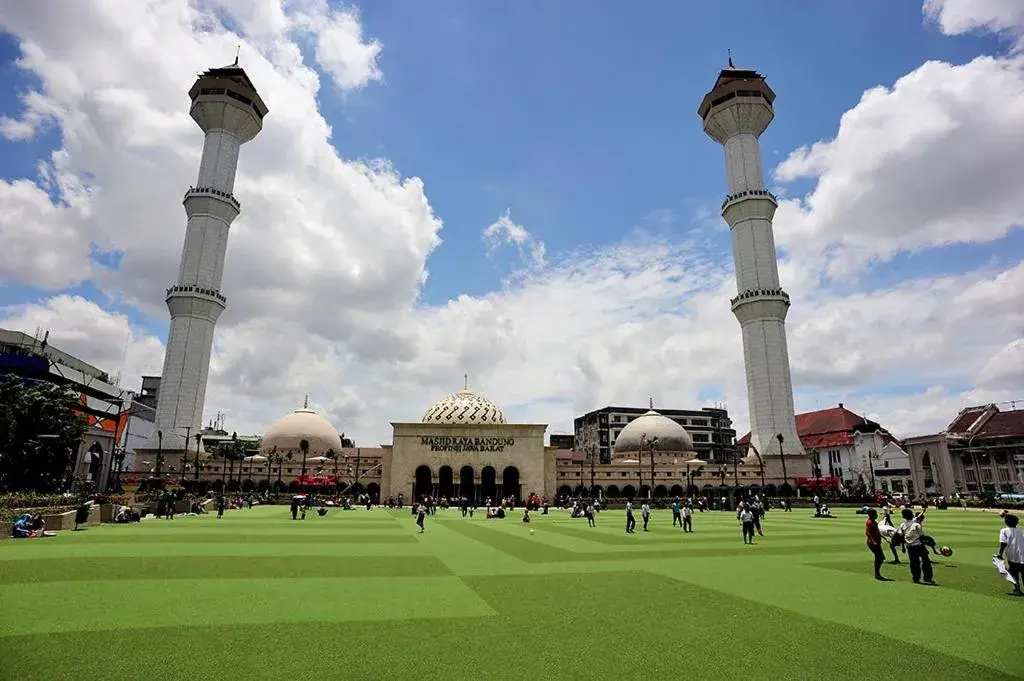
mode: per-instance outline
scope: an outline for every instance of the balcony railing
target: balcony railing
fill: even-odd
[[[225,304],[227,299],[218,291],[214,289],[200,287],[192,285],[174,285],[166,290],[168,297],[173,293],[200,293],[214,298]]]
[[[752,298],[767,296],[782,297],[788,305],[790,298],[787,293],[780,288],[769,289],[767,288],[747,290],[743,292],[731,299],[730,304],[733,305],[738,301]]]
[[[216,196],[225,199],[235,207],[235,209],[240,211],[240,203],[235,199],[231,193],[222,191],[211,187],[194,187],[190,186],[185,195],[186,200],[190,195],[199,195]]]
[[[735,194],[727,195],[721,206],[724,209],[727,204],[731,201],[749,196],[765,196],[770,198],[777,203],[777,197],[772,193],[766,190],[760,189],[754,189],[750,190],[745,190]]]

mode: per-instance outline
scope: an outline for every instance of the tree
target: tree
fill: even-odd
[[[306,461],[309,449],[309,442],[305,439],[301,439],[299,445],[299,446],[303,456],[301,473],[303,482],[303,489],[306,483],[305,479],[306,471]]]
[[[85,418],[78,412],[81,408],[78,394],[66,387],[43,382],[28,383],[10,375],[0,383],[0,490],[32,490],[42,492],[62,491],[67,483],[75,452],[78,448],[86,428]]]

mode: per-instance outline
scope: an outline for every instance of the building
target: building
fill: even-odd
[[[215,325],[226,306],[226,297],[220,292],[230,225],[240,212],[240,205],[233,192],[240,147],[259,133],[268,110],[245,72],[235,61],[233,65],[208,70],[199,76],[189,92],[191,103],[190,114],[206,135],[196,185],[186,191],[183,203],[188,218],[177,282],[167,289],[166,302],[171,318],[157,403],[156,429],[146,446],[147,450],[180,453],[189,448],[189,436],[200,432]]]
[[[836,487],[853,492],[865,492],[872,490],[913,493],[913,486],[909,470],[909,458],[892,435],[878,424],[845,408],[842,402],[838,407],[797,414],[794,420],[801,443],[810,463],[810,475],[793,474],[786,456],[787,474],[798,487],[818,486],[818,480],[823,480],[822,487]],[[736,444],[742,448],[750,443],[751,434],[747,433]]]
[[[549,442],[550,446],[560,449],[573,450],[575,447],[575,436],[571,434],[558,433],[560,434],[549,434]]]
[[[701,458],[711,462],[730,461],[734,455],[736,434],[726,409],[704,407],[697,410],[659,409],[658,412],[686,428],[693,440],[693,449]],[[574,422],[574,446],[559,448],[576,449],[589,458],[596,453],[599,463],[610,463],[617,439],[627,425],[646,413],[648,409],[633,407],[607,406],[577,417]],[[554,434],[551,438],[551,445],[556,445]]]
[[[768,476],[758,460],[713,462],[701,458],[692,437],[677,420],[649,409],[621,427],[610,461],[602,463],[584,453],[544,444],[546,424],[509,424],[500,408],[478,393],[467,388],[436,401],[417,422],[394,422],[392,443],[371,447],[354,447],[338,434],[338,429],[306,405],[274,423],[261,439],[202,434],[206,452],[191,451],[190,457],[198,457],[199,469],[186,460],[186,481],[197,479],[216,489],[225,486],[228,490],[275,489],[280,491],[325,488],[352,494],[366,492],[377,498],[412,499],[425,495],[451,498],[464,496],[480,505],[514,495],[520,501],[532,493],[549,500],[558,495],[594,494],[605,499],[686,496],[730,497],[762,490],[772,495],[783,480]],[[252,443],[259,440],[258,455]]]
[[[131,396],[120,389],[106,372],[51,345],[48,332],[40,339],[18,331],[0,329],[0,376],[15,375],[26,381],[46,382],[68,387],[79,395],[80,413],[86,420],[86,429],[79,447],[74,453],[72,472],[75,477],[91,481],[100,489],[105,490],[119,445],[128,423],[126,402]]]
[[[775,94],[762,76],[755,71],[735,68],[730,58],[728,68],[721,71],[712,89],[704,98],[699,108],[705,133],[724,147],[729,191],[722,205],[722,215],[731,230],[738,295],[731,301],[732,311],[741,325],[751,428],[752,433],[748,446],[757,452],[774,474],[781,469],[780,457],[785,453],[791,475],[809,475],[810,464],[797,435],[785,323],[791,299],[780,285],[772,223],[777,204],[776,197],[765,188],[758,138],[773,120]]]
[[[904,444],[910,455],[911,467],[915,488],[926,494],[949,496],[958,493],[978,495],[985,493],[1024,493],[1024,410],[1015,409],[1003,411],[995,403],[964,408],[942,432],[904,439]]]

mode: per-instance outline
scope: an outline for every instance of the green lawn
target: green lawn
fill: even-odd
[[[991,565],[1001,521],[995,514],[955,511],[929,513],[927,528],[938,541],[954,547],[955,556],[936,564],[937,588],[911,584],[906,565],[883,568],[893,582],[874,582],[863,538],[863,518],[843,509],[836,520],[815,520],[805,511],[767,514],[763,539],[744,547],[734,514],[696,513],[694,535],[673,531],[669,512],[656,513],[651,532],[624,535],[622,511],[601,513],[596,530],[560,511],[546,517],[535,514],[532,535],[516,513],[506,520],[463,519],[457,511],[438,512],[420,536],[408,511],[331,511],[327,517],[291,522],[286,506],[228,512],[223,519],[180,517],[127,526],[99,526],[53,538],[0,542],[0,679],[260,679],[317,678],[376,679],[626,679],[683,677],[763,679],[997,679],[1024,678],[1024,599],[1014,599]]]

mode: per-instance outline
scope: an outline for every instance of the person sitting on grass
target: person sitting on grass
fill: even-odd
[[[528,508],[526,508],[523,513],[522,522],[525,524],[529,524],[531,521]]]
[[[12,529],[12,538],[33,538],[43,536],[55,536],[55,532],[47,532],[44,530],[45,522],[40,514],[24,514],[16,520]]]

